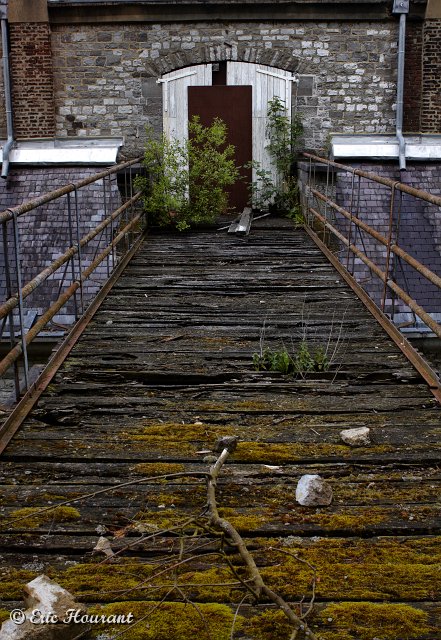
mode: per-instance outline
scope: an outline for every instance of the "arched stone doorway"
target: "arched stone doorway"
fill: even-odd
[[[194,65],[165,73],[158,81],[163,87],[163,130],[166,135],[184,141],[188,136],[188,119],[194,115],[199,115],[203,124],[208,124],[216,117],[220,117],[226,122],[229,132],[229,142],[236,147],[238,164],[242,165],[252,160],[262,169],[271,172],[274,182],[278,178],[271,164],[267,148],[266,131],[266,118],[268,102],[277,95],[282,100],[289,118],[291,109],[292,83],[297,81],[297,77],[292,71],[258,63],[230,60],[215,63]],[[243,179],[232,191],[231,195],[235,208],[240,210],[246,205],[248,198],[248,184],[256,179],[256,170],[242,170]]]

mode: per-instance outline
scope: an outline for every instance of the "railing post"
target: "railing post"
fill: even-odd
[[[23,366],[24,378],[26,390],[28,389],[29,385],[28,371],[29,371],[26,339],[25,332],[23,308],[22,282],[21,269],[21,263],[20,244],[17,213],[15,211],[13,217],[14,250],[16,276],[18,296],[18,305],[20,326],[23,361]]]
[[[80,284],[79,291],[80,289],[81,314],[84,314],[84,303],[83,286],[83,282],[81,276],[83,270],[82,263],[83,265],[82,256],[81,240],[80,225],[79,209],[78,200],[78,190],[76,186],[74,188],[75,207],[76,229],[77,248],[78,252],[79,275],[78,279]]]
[[[112,184],[111,175],[108,176],[109,186],[109,207],[111,212],[113,212],[113,199]],[[112,253],[112,271],[116,265],[116,246],[113,246]],[[114,222],[113,217],[110,226],[110,233],[112,242],[115,235]]]
[[[354,191],[355,173],[352,173],[351,190],[351,194],[349,210],[350,215],[348,235],[349,245],[353,244],[352,243],[352,237],[353,215],[353,201]],[[349,271],[350,250],[348,245],[346,263],[346,269]]]
[[[393,227],[393,217],[395,197],[395,189],[398,182],[392,186],[391,191],[390,203],[389,216],[389,227],[387,240],[386,253],[385,275],[384,280],[384,284],[381,304],[381,308],[384,313],[386,300],[387,290],[387,284],[389,277],[390,263],[391,247],[392,243]]]
[[[8,234],[7,222],[2,222],[3,242],[3,252],[5,264],[6,288],[8,300],[12,295],[12,286],[10,269],[9,258],[9,251],[7,234]],[[14,315],[12,309],[8,314],[8,321],[11,350],[15,346],[16,342],[15,336]],[[18,401],[20,397],[20,382],[18,361],[14,361],[14,384],[16,401]]]
[[[107,218],[107,194],[105,177],[104,176],[102,180],[103,192],[104,214],[104,218]],[[107,275],[108,279],[110,276],[110,254],[109,254],[106,259]],[[111,240],[110,237],[110,231],[109,226],[106,231],[107,241],[107,245],[110,245]]]
[[[71,194],[67,192],[67,207],[68,215],[69,237],[69,243],[72,248],[74,246],[73,231],[73,225],[71,205]],[[70,260],[71,268],[71,283],[75,282],[76,278],[75,259],[73,255]],[[79,317],[78,308],[77,292],[75,291],[73,298],[74,302],[74,306],[75,320],[77,321]]]

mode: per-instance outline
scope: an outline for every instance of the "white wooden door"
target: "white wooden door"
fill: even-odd
[[[163,84],[163,131],[167,137],[176,139],[182,141],[186,140],[188,136],[188,86],[208,86],[212,84],[212,64],[200,64],[164,74],[157,82]]]
[[[298,81],[291,72],[265,65],[251,63],[227,61],[227,85],[251,85],[253,98],[252,117],[253,141],[252,148],[253,160],[259,163],[261,167],[271,173],[273,181],[277,184],[279,180],[277,173],[272,167],[267,148],[269,142],[266,137],[266,126],[268,101],[277,96],[284,102],[289,118],[291,114],[292,81]],[[166,73],[157,81],[163,85],[163,130],[166,135],[182,141],[186,140],[188,136],[188,86],[212,86],[212,64],[201,64]],[[253,180],[257,180],[254,169],[253,174]]]
[[[290,72],[265,65],[240,62],[227,62],[227,85],[253,85],[253,160],[259,163],[263,169],[271,172],[273,181],[277,183],[279,178],[271,163],[267,148],[269,141],[266,136],[266,126],[268,101],[277,96],[284,102],[288,117],[291,118],[291,106],[292,84],[297,78]],[[255,171],[253,173],[253,182],[256,178]]]

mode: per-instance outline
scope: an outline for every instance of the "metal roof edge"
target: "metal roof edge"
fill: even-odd
[[[124,143],[124,138],[55,138],[51,139],[33,139],[16,141],[10,153],[10,161],[12,165],[62,165],[110,165],[116,163],[118,151]],[[0,153],[0,162],[2,161],[4,141],[1,141],[2,149]]]
[[[363,134],[357,135],[344,135],[336,134],[331,136],[331,159],[358,158],[377,160],[393,160],[398,158],[399,147],[397,138],[393,135],[384,134],[368,135]],[[417,161],[434,161],[441,160],[441,135],[433,134],[411,134],[405,136],[406,150],[406,159]]]

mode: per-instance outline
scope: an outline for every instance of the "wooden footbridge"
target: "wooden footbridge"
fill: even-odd
[[[440,412],[438,403],[429,386],[309,235],[286,220],[269,217],[254,223],[249,237],[236,237],[219,230],[147,236],[40,399],[1,456],[2,517],[0,597],[3,618],[22,604],[24,584],[45,573],[94,611],[118,614],[133,613],[135,625],[93,625],[84,637],[174,640],[213,639],[285,640],[296,637],[282,611],[264,593],[258,602],[239,549],[207,520],[206,475],[219,437],[237,436],[237,447],[219,474],[216,495],[219,513],[239,531],[265,583],[303,619],[314,636],[326,640],[435,640],[441,638]],[[296,351],[302,342],[326,350],[330,368],[291,376],[253,369],[253,355],[265,349]],[[318,474],[333,488],[333,501],[329,506],[301,506],[296,500],[296,483],[305,474]],[[341,429],[369,427],[371,443],[356,448],[342,442]]]

